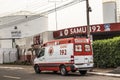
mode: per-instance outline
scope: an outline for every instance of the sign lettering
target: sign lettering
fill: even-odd
[[[54,31],[54,38],[67,36],[77,34],[86,34],[87,32],[87,26],[78,26],[80,27],[76,27],[64,29],[56,31]],[[99,32],[113,31],[120,31],[120,23],[112,23],[108,24],[104,24],[92,25],[90,27],[90,32],[94,33]]]
[[[61,30],[60,32],[60,36],[61,36],[66,35],[64,36],[75,34],[82,33],[86,33],[87,31],[87,27],[80,27],[78,28],[74,28],[66,29],[62,32]],[[100,32],[101,31],[101,27],[98,25],[96,26],[91,26],[90,28],[90,32]],[[61,34],[62,34],[63,35],[61,35]]]
[[[60,55],[66,55],[67,51],[66,49],[61,49],[60,51]]]

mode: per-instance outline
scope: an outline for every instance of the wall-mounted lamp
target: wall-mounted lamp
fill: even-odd
[[[15,31],[17,28],[18,30],[17,26],[14,26]]]

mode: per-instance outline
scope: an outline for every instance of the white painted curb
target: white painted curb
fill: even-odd
[[[97,75],[106,76],[116,77],[120,77],[120,74],[118,74],[106,73],[94,72],[88,72],[88,73]]]

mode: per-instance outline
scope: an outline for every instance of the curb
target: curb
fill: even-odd
[[[118,74],[106,73],[94,72],[87,72],[90,74],[98,75],[102,76],[106,76],[115,77],[120,77],[120,74]]]

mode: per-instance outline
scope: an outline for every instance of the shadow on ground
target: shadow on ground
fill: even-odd
[[[120,74],[120,67],[118,67],[112,71],[108,72],[111,73],[116,74]]]

